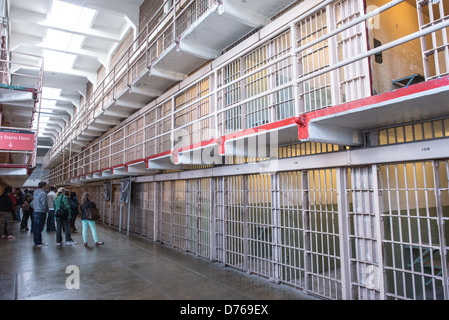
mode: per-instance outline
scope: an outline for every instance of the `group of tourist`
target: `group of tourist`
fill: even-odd
[[[13,228],[13,223],[20,223],[20,229],[23,231],[29,231],[28,224],[28,220],[31,220],[31,231],[33,234],[34,244],[35,248],[49,245],[42,241],[42,235],[45,225],[47,226],[47,232],[56,232],[56,246],[63,246],[62,230],[65,235],[65,242],[67,246],[75,245],[78,243],[72,240],[71,234],[77,231],[75,224],[76,218],[79,213],[81,214],[82,230],[82,235],[85,246],[88,246],[87,237],[87,229],[90,227],[95,245],[102,245],[105,243],[98,240],[96,230],[95,221],[87,219],[86,210],[92,207],[96,207],[95,203],[90,201],[88,193],[84,193],[81,200],[81,204],[79,203],[75,192],[66,191],[63,187],[57,188],[54,186],[47,188],[46,182],[39,182],[37,190],[33,191],[27,190],[23,194],[18,187],[13,191],[12,186],[6,186],[0,198],[0,233],[2,239],[14,239]],[[55,214],[61,208],[68,213],[66,217],[61,218]]]

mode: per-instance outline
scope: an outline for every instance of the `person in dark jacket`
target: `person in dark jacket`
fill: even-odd
[[[10,196],[12,192],[12,186],[6,186],[0,198],[0,230],[1,238],[4,239],[4,238],[11,239],[15,238],[12,233],[12,221],[13,203]]]
[[[96,245],[102,245],[105,243],[103,242],[98,240],[97,234],[96,231],[96,225],[95,221],[87,220],[86,211],[89,207],[96,207],[95,203],[89,200],[89,197],[87,192],[85,192],[82,197],[80,209],[81,209],[82,232],[82,233],[84,244],[84,246],[88,247],[87,236],[87,229],[90,227],[95,244]]]
[[[57,190],[56,196],[54,202],[55,217],[56,223],[56,238],[57,246],[62,246],[62,236],[61,232],[64,228],[66,242],[66,246],[70,246],[78,244],[74,241],[73,241],[71,237],[69,222],[71,217],[71,211],[69,202],[67,197],[65,194],[65,189],[62,187]],[[56,217],[57,212],[60,207],[68,211],[68,215],[67,219],[60,219]]]
[[[71,209],[71,216],[70,223],[71,231],[72,233],[76,233],[77,231],[75,224],[76,218],[78,214],[79,206],[80,205],[77,198],[76,193],[72,191],[70,194],[69,201],[69,202]]]
[[[31,205],[34,211],[33,214],[33,225],[32,227],[34,235],[34,247],[43,247],[49,245],[42,241],[42,232],[44,228],[48,209],[48,204],[47,195],[44,190],[46,186],[46,182],[42,181],[38,185],[38,189],[34,192],[33,199]]]
[[[21,222],[21,217],[20,212],[22,211],[22,207],[24,196],[24,195],[20,189],[21,188],[15,188],[14,193],[16,200],[15,214],[13,218],[15,222]]]
[[[33,199],[33,195],[29,193],[27,193],[24,198],[24,200],[22,206],[22,210],[23,214],[21,224],[21,230],[27,231],[29,230],[28,225],[28,220],[30,217],[32,222],[33,220],[33,207],[30,205]]]

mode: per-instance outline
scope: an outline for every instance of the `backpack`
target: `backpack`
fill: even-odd
[[[55,218],[59,220],[67,220],[69,215],[69,214],[68,210],[64,209],[62,206],[62,200],[63,194],[60,198],[59,196],[59,206],[58,210],[56,210],[55,214]]]

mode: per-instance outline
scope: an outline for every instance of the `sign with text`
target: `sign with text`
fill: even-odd
[[[6,150],[23,151],[33,151],[35,143],[35,133],[31,131],[22,130],[4,129],[0,129],[0,149]]]

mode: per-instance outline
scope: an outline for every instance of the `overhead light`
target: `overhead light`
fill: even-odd
[[[61,1],[53,1],[53,3],[50,14],[48,14],[47,25],[54,26],[70,31],[75,31],[75,29],[85,29],[90,28],[97,11],[95,10]]]
[[[69,71],[73,65],[76,58],[76,55],[44,49],[42,54],[44,58],[44,69],[48,71],[53,71],[60,72]]]

